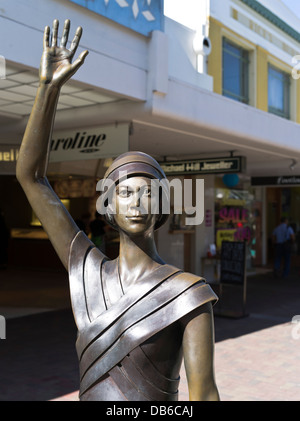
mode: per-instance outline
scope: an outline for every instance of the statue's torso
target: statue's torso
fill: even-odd
[[[102,254],[80,233],[71,248],[70,265],[70,285],[73,310],[79,333],[76,345],[80,366],[80,399],[85,400],[174,401],[178,399],[178,391],[179,375],[182,358],[183,317],[206,302],[213,301],[215,297],[210,288],[200,277],[182,272],[178,269],[168,265],[162,265],[131,287],[124,293],[118,271],[117,261],[105,261]]]
[[[147,361],[147,368],[142,374],[144,383],[151,383],[151,377],[159,382],[158,378],[174,379],[176,386],[172,399],[177,400],[177,386],[179,379],[179,374],[182,361],[182,328],[179,322],[176,322],[155,334],[139,346],[139,350],[135,350],[134,355],[129,357],[134,364],[138,364],[139,368],[144,367]],[[82,396],[81,400],[127,400],[123,393],[112,379],[112,375],[105,375],[97,384],[90,389]],[[117,261],[107,261],[102,265],[101,276],[102,280],[107,286],[113,280],[114,288],[109,288],[106,292],[106,304],[109,306],[116,304],[123,294],[123,291],[121,287],[117,267]],[[145,392],[145,401],[147,396],[147,385],[144,392],[135,396],[135,400],[140,400]],[[124,372],[127,367],[123,367],[121,362],[117,370]],[[134,377],[131,377],[131,382],[135,381]],[[166,401],[169,395],[165,395]],[[139,287],[138,283],[135,287]],[[149,390],[150,395],[152,390]]]
[[[144,384],[144,390],[139,392],[134,393],[134,388],[130,391],[131,395],[131,399],[124,395],[114,379],[112,374],[106,375],[94,386],[85,393],[81,398],[82,401],[88,400],[97,401],[102,400],[106,401],[147,400],[156,400],[151,398],[153,392],[152,388],[147,388],[147,383],[151,381],[151,374],[148,378],[149,366],[156,382],[159,382],[159,378],[164,377],[168,379],[174,379],[175,386],[173,394],[165,394],[165,398],[159,400],[175,400],[179,399],[177,393],[179,381],[179,375],[182,359],[182,341],[181,328],[175,323],[152,337],[141,345],[139,351],[130,356],[134,362],[139,364],[140,368],[144,363],[146,358],[149,365],[143,380]],[[123,370],[122,361],[115,370]],[[131,376],[130,381],[135,383],[135,378]],[[124,384],[126,392],[128,390]],[[141,359],[141,353],[144,354]]]

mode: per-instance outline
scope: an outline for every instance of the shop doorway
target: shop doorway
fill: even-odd
[[[280,222],[281,217],[287,217],[295,233],[296,239],[296,243],[292,257],[292,265],[296,265],[300,254],[300,216],[299,212],[300,202],[300,186],[296,186],[294,187],[269,187],[266,189],[267,215],[266,228],[267,226],[267,261],[268,265],[272,265],[274,261],[274,247],[272,237],[273,230]]]

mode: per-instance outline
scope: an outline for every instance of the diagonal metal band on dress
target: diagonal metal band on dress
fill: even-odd
[[[159,384],[160,389],[165,392],[175,394],[173,393],[177,393],[180,377],[173,379],[168,378],[163,375],[155,366],[149,359],[145,354],[140,346],[137,346],[128,356],[133,363],[136,367],[138,371],[142,372],[144,377],[150,382],[155,385]],[[126,356],[122,361],[122,364],[126,369],[128,366],[125,361],[127,358]]]
[[[136,347],[158,332],[176,321],[196,308],[203,304],[212,300],[211,290],[208,285],[200,283],[195,285],[187,290],[175,299],[153,313],[148,317],[142,319],[127,329],[113,344],[107,352],[93,364],[88,368],[81,380],[81,394],[96,383],[101,377]]]
[[[102,267],[106,262],[105,257],[81,231],[75,238],[71,247],[69,266],[69,274],[72,306],[79,333],[76,345],[78,355],[80,362],[80,375],[81,379],[80,392],[81,396],[94,385],[100,382],[109,374],[126,398],[130,400],[177,400],[178,379],[168,379],[161,375],[152,376],[155,371],[152,366],[147,374],[144,369],[146,363],[151,363],[143,353],[139,346],[155,334],[179,319],[194,309],[208,302],[217,301],[216,296],[202,278],[191,274],[185,273],[174,267],[167,265],[161,266],[144,279],[138,288],[131,287],[123,296],[117,280],[117,273],[108,271],[107,279],[102,280]],[[110,302],[110,295],[119,289],[116,293],[120,298],[112,306]]]
[[[149,370],[145,370],[145,363],[148,359],[139,346],[123,359],[121,364],[117,364],[109,373],[127,400],[171,401],[178,401],[178,387],[180,378],[174,379],[166,379],[152,364]],[[155,379],[151,378],[151,373],[155,372]],[[142,367],[138,364],[141,363]]]
[[[165,280],[156,288],[137,302],[132,304],[126,311],[119,307],[119,302],[106,311],[108,315],[110,309],[115,317],[113,321],[108,327],[105,322],[106,313],[95,320],[100,322],[93,326],[98,328],[96,336],[92,340],[81,355],[80,364],[81,377],[83,377],[89,366],[112,346],[124,332],[143,319],[150,316],[154,312],[158,310],[181,295],[183,291],[185,291],[196,283],[198,284],[205,285],[202,280],[194,276],[192,280],[187,280],[187,273],[176,275],[176,278],[169,278]],[[93,329],[93,333],[97,330]],[[87,328],[85,332],[89,329]]]
[[[114,322],[117,315],[114,309],[107,309],[100,282],[101,274],[101,267],[105,256],[98,250],[82,232],[79,232],[73,241],[71,248],[69,263],[69,278],[71,294],[71,301],[75,319],[80,335],[76,345],[80,354],[89,341],[93,339],[98,330],[97,325],[104,322],[107,325],[102,327],[103,329],[109,325],[109,323]],[[169,265],[166,265],[158,268],[155,272],[155,279],[153,279],[153,273],[147,277],[138,290],[133,287],[128,295],[121,297],[119,307],[125,310],[144,295],[151,289],[168,277],[180,271],[180,270]],[[98,320],[98,315],[107,310],[103,318]],[[91,336],[85,337],[86,333]],[[92,330],[95,325],[95,332]],[[86,328],[89,332],[84,332]]]
[[[85,288],[83,280],[84,278],[85,262],[89,251],[94,247],[94,244],[80,231],[75,237],[72,242],[71,247],[69,261],[69,266],[68,270],[69,274],[69,278],[70,292],[72,307],[76,324],[79,331],[89,324],[91,320],[87,309]],[[100,268],[104,255],[101,253],[98,264],[100,274]]]
[[[106,330],[120,318],[125,313],[131,310],[134,305],[142,299],[146,297],[152,289],[157,287],[172,275],[179,272],[179,269],[166,265],[155,270],[155,279],[153,279],[153,273],[146,278],[145,279],[139,289],[132,287],[126,294],[122,296],[118,302],[97,317],[94,321],[89,324],[82,330],[80,332],[76,345],[79,358],[81,359],[85,349],[90,343],[90,342],[95,340],[102,332]],[[140,314],[143,314],[144,310],[143,308]]]

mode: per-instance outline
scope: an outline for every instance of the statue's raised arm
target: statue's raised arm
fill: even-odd
[[[49,27],[44,30],[44,50],[41,61],[40,82],[35,103],[26,129],[17,165],[17,176],[33,208],[44,227],[58,255],[69,272],[71,302],[78,333],[76,345],[80,368],[80,401],[177,401],[180,369],[184,357],[190,400],[218,400],[219,396],[214,377],[213,356],[214,343],[212,307],[217,300],[215,293],[201,276],[188,273],[165,263],[158,253],[155,242],[155,231],[167,221],[170,206],[162,206],[169,201],[170,194],[165,173],[157,161],[143,152],[129,151],[116,158],[104,174],[103,183],[107,188],[99,199],[99,208],[104,211],[108,223],[118,231],[120,242],[118,258],[111,260],[106,258],[78,228],[50,186],[46,177],[50,139],[60,88],[74,74],[84,61],[87,51],[80,54],[78,59],[72,62],[82,31],[79,27],[70,48],[66,48],[70,23],[65,21],[60,47],[57,47],[58,22],[54,21],[51,42]]]
[[[55,113],[61,87],[70,79],[83,63],[88,51],[82,52],[76,60],[72,62],[82,34],[82,28],[78,26],[73,40],[69,49],[67,47],[70,25],[70,20],[65,20],[60,46],[57,45],[58,31],[58,20],[54,20],[51,38],[49,25],[44,29],[43,52],[40,65],[39,84],[35,101],[24,135],[17,164],[16,175],[33,209],[40,220],[64,266],[67,268],[70,245],[72,240],[78,231],[78,228],[51,187],[46,177],[50,142]]]

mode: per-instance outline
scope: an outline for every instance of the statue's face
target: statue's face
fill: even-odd
[[[120,229],[129,234],[134,235],[150,232],[154,229],[157,215],[151,213],[151,199],[153,204],[157,199],[152,195],[157,194],[152,190],[151,192],[151,181],[149,178],[141,177],[131,177],[119,183],[116,189],[115,198],[116,215],[114,215],[115,223]]]

